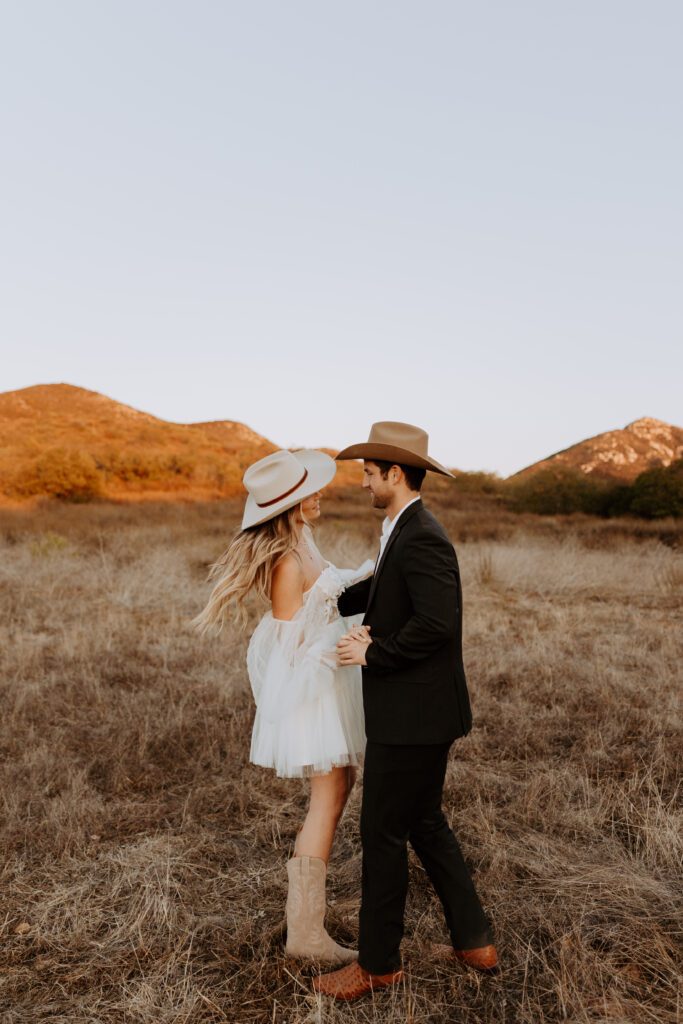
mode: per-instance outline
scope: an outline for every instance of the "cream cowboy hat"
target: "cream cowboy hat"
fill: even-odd
[[[256,462],[247,469],[243,477],[243,482],[248,492],[241,528],[245,529],[260,524],[293,507],[325,486],[333,479],[337,468],[333,459],[325,453],[315,450],[302,450],[294,452],[279,450]]]
[[[418,427],[401,422],[386,421],[373,424],[368,441],[350,446],[339,452],[336,458],[340,460],[362,459],[388,461],[393,463],[419,467],[454,478],[454,474],[428,455],[428,434]]]

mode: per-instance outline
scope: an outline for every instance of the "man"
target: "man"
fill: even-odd
[[[368,442],[348,447],[336,457],[341,460],[364,458],[363,487],[369,490],[373,506],[387,512],[374,576],[347,589],[338,600],[339,611],[345,616],[364,612],[364,622],[340,641],[337,654],[341,665],[363,665],[363,693],[367,736],[361,821],[363,860],[358,962],[314,979],[314,990],[341,1000],[353,999],[402,980],[400,952],[408,877],[407,841],[418,855],[442,903],[452,942],[452,947],[438,947],[438,953],[484,971],[496,969],[497,956],[485,916],[457,842],[442,812],[441,801],[449,747],[472,728],[470,705],[462,658],[462,609],[459,570],[454,548],[442,526],[421,502],[420,490],[426,471],[453,475],[428,455],[428,435],[410,424],[386,422],[373,424]]]

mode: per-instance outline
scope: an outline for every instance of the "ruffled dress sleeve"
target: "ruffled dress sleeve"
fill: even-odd
[[[325,690],[346,679],[354,678],[353,669],[339,667],[336,660],[336,643],[347,630],[349,620],[341,617],[337,608],[337,599],[345,588],[371,574],[375,564],[370,559],[356,570],[339,569],[329,563],[304,597],[303,605],[291,620],[274,619],[271,611],[266,612],[251,638],[247,654],[247,669],[254,698],[261,716],[269,723],[279,722],[303,704],[318,699]]]

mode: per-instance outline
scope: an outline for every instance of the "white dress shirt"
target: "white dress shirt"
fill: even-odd
[[[382,527],[382,533],[380,539],[380,548],[376,564],[376,568],[381,559],[386,545],[393,529],[401,516],[409,506],[420,500],[420,495],[407,503],[393,519],[385,517]]]

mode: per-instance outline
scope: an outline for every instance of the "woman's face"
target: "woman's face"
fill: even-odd
[[[316,520],[321,516],[320,506],[321,492],[319,491],[302,501],[300,507],[303,521],[310,522]]]

